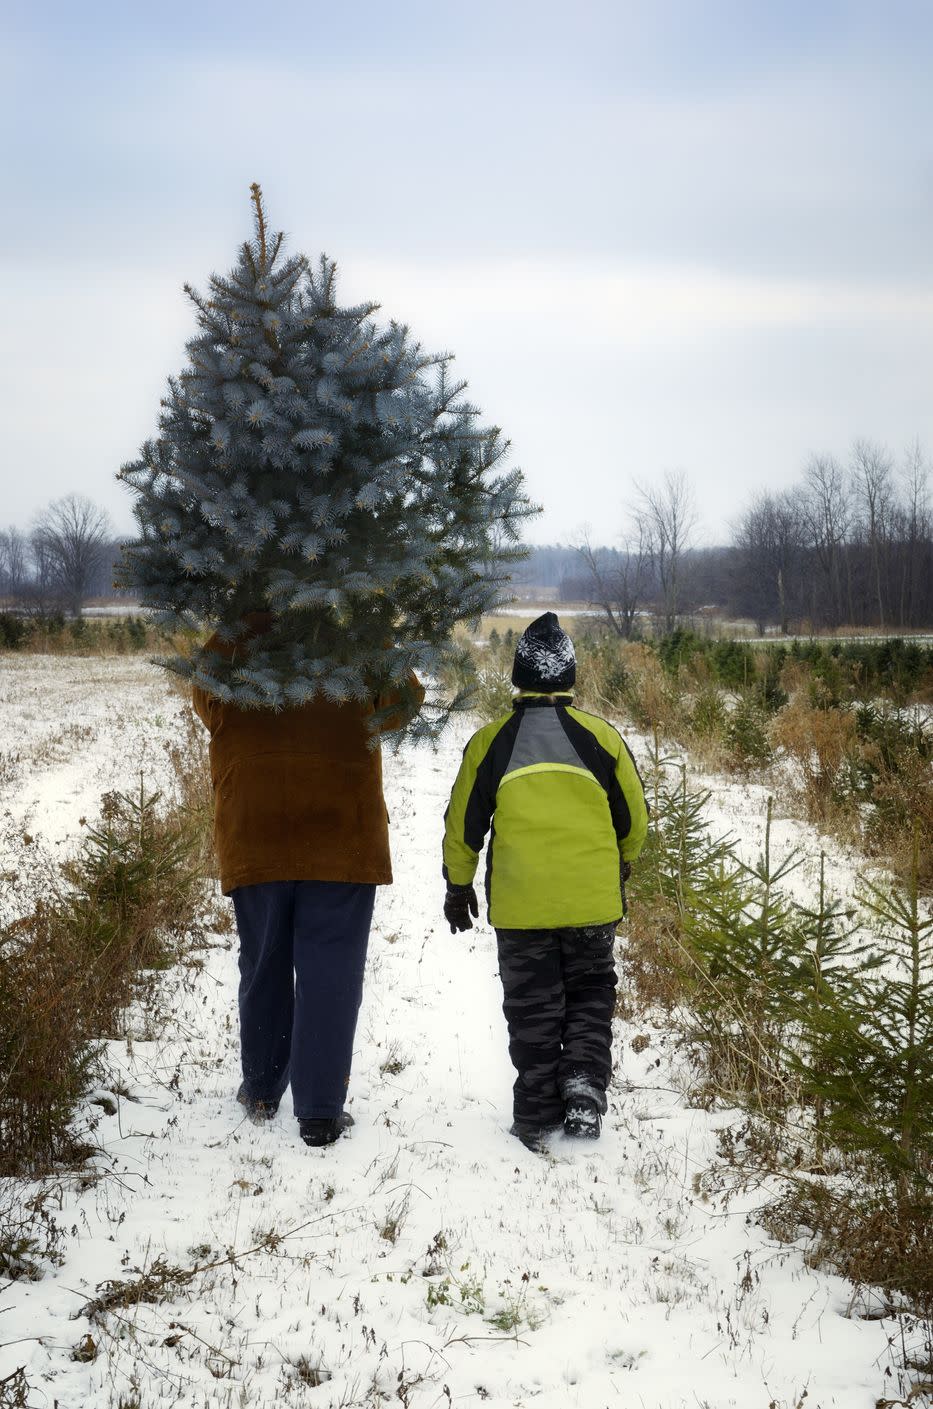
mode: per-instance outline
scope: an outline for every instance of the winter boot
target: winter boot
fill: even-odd
[[[274,1118],[278,1108],[278,1101],[274,1102],[252,1097],[247,1094],[245,1088],[242,1084],[237,1093],[237,1102],[244,1107],[247,1118],[254,1124],[260,1125]]]
[[[330,1118],[307,1118],[299,1120],[299,1131],[301,1139],[310,1147],[320,1147],[332,1144],[354,1125],[353,1116],[344,1110],[339,1116]]]
[[[601,1112],[597,1098],[581,1093],[572,1096],[567,1100],[563,1125],[564,1135],[574,1138],[598,1139],[601,1132]]]
[[[509,1133],[518,1138],[525,1147],[534,1152],[541,1152],[547,1148],[549,1137],[561,1129],[560,1124],[543,1125],[515,1120]]]

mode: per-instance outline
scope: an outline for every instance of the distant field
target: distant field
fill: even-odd
[[[881,640],[896,638],[921,645],[933,644],[933,629],[905,632],[890,628],[854,627],[840,627],[833,631],[792,632],[784,636],[775,631],[761,637],[750,621],[723,618],[699,614],[682,620],[681,627],[705,638],[742,640],[751,645],[774,645],[813,641],[854,643],[876,643]],[[494,628],[500,636],[511,630],[519,634],[544,611],[554,611],[571,634],[584,626],[606,621],[601,609],[579,602],[565,604],[551,601],[517,603],[482,618],[478,630],[472,631],[462,628],[463,634],[473,641],[486,641]],[[652,635],[652,620],[646,616],[641,628],[647,638]]]
[[[926,645],[933,644],[933,631],[904,633],[899,631],[879,628],[869,629],[861,628],[809,634],[795,633],[784,635],[752,636],[745,638],[749,645],[773,645],[815,641],[831,643],[836,642],[843,644],[877,644],[886,640],[901,640],[907,643]]]
[[[603,613],[583,603],[558,603],[551,601],[536,602],[520,602],[483,617],[477,630],[468,630],[465,625],[459,630],[469,639],[475,641],[486,641],[493,629],[501,636],[510,630],[519,634],[534,620],[546,611],[554,611],[571,633],[580,618],[599,618]]]

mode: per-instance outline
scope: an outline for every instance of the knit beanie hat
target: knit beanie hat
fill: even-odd
[[[552,612],[546,612],[530,624],[519,639],[512,672],[512,684],[519,689],[551,693],[569,689],[575,683],[575,654],[572,640],[560,627],[557,615]]]

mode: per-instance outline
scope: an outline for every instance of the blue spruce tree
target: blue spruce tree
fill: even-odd
[[[508,446],[497,427],[484,427],[450,370],[451,355],[428,355],[400,323],[377,324],[378,305],[339,306],[334,262],[283,256],[283,234],[269,235],[259,185],[251,187],[256,231],[227,277],[212,276],[207,297],[186,286],[200,331],[187,345],[188,366],[168,383],[157,436],[118,475],[134,491],[139,536],[125,547],[123,577],[164,625],[212,629],[235,653],[198,648],[162,662],[225,701],[244,707],[280,709],[323,694],[334,700],[364,699],[393,689],[403,694],[402,718],[412,715],[407,683],[410,670],[442,679],[458,660],[452,629],[491,608],[517,556],[519,523],[536,510],[523,493],[521,471],[502,469]],[[404,726],[414,738],[435,733],[459,698],[437,701]],[[257,610],[272,613],[271,627],[260,636],[250,634],[246,618]]]

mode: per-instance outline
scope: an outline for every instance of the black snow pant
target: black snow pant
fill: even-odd
[[[562,1123],[566,1099],[581,1094],[593,1097],[604,1114],[611,1067],[611,1024],[615,1005],[614,924],[544,930],[497,930],[499,970],[504,992],[503,1010],[508,1024],[510,1058],[518,1073],[514,1086],[514,1121],[530,1126],[555,1126]]]

